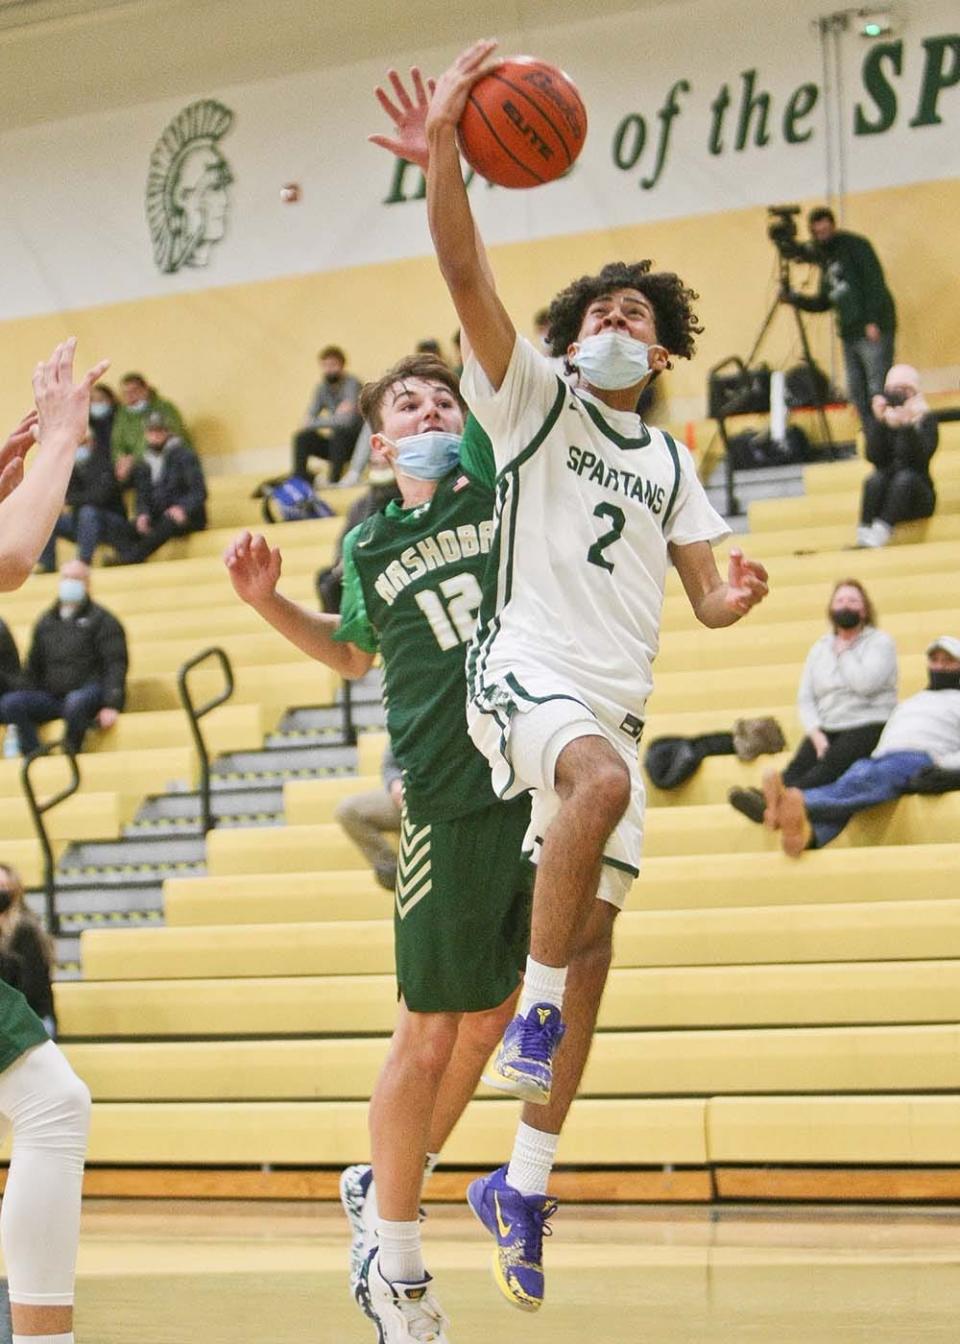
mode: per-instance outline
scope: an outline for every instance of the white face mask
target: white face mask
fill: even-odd
[[[608,330],[588,337],[578,344],[571,362],[578,368],[583,379],[592,386],[602,390],[622,390],[640,383],[650,372],[648,357],[649,348],[647,344],[617,331]]]

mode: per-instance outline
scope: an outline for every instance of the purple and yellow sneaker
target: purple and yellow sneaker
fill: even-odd
[[[502,1167],[491,1174],[473,1181],[468,1188],[467,1197],[470,1208],[496,1241],[493,1260],[493,1274],[498,1287],[511,1304],[525,1311],[536,1311],[542,1306],[544,1294],[542,1237],[551,1235],[549,1220],[557,1210],[557,1202],[543,1195],[524,1195],[506,1183],[507,1167]]]
[[[538,1003],[533,1006],[525,1017],[517,1016],[509,1023],[492,1064],[483,1076],[483,1082],[524,1101],[542,1105],[550,1103],[553,1055],[565,1031],[559,1008],[547,1003]]]

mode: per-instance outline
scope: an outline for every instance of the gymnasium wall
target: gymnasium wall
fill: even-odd
[[[206,454],[242,453],[283,442],[302,411],[314,376],[316,347],[333,339],[345,346],[359,375],[372,375],[425,335],[448,339],[456,321],[432,262],[417,174],[395,175],[393,161],[364,138],[386,124],[370,93],[384,71],[374,62],[229,88],[218,87],[212,52],[209,84],[186,97],[0,133],[0,425],[18,415],[35,358],[68,331],[80,335],[84,359],[110,354],[116,375],[135,366],[182,406]],[[793,201],[808,206],[834,195],[847,226],[870,236],[883,260],[901,312],[900,354],[922,367],[929,388],[955,386],[960,372],[960,316],[955,302],[960,150],[960,43],[953,6],[943,0],[906,0],[895,33],[870,42],[850,30],[827,42],[827,57],[838,62],[826,80],[813,0],[752,5],[714,0],[501,35],[503,51],[528,50],[565,66],[580,84],[590,115],[590,134],[579,164],[564,181],[530,192],[505,192],[475,180],[470,191],[506,303],[520,326],[569,278],[614,256],[648,255],[698,288],[706,331],[697,360],[670,375],[670,415],[680,419],[700,414],[708,366],[731,353],[746,353],[775,293],[775,253],[766,238],[766,204]],[[183,109],[201,99],[222,105],[196,143],[222,178],[203,226],[214,238],[172,270],[169,249],[157,259],[146,213],[150,159],[166,130],[154,173],[174,173],[187,145]],[[773,362],[794,360],[798,346],[788,310],[777,318],[764,355]],[[827,366],[834,360],[828,317],[810,320],[816,353]],[[426,50],[396,57],[401,70],[415,60],[436,72],[454,52]],[[299,203],[282,204],[279,187],[290,180],[303,187]]]

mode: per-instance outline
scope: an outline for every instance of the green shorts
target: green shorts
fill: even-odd
[[[395,905],[395,940],[398,993],[412,1012],[476,1012],[498,1007],[517,987],[528,949],[533,868],[520,854],[530,815],[530,800],[526,796],[451,820],[416,826],[404,814],[401,831]]]
[[[29,1006],[21,993],[4,982],[0,981],[0,1071],[4,1071],[28,1050],[49,1040],[49,1036],[43,1024]]]

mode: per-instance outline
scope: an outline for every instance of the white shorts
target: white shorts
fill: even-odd
[[[611,705],[594,710],[568,688],[560,688],[552,674],[524,674],[520,680],[512,676],[493,701],[489,696],[484,707],[468,701],[467,716],[470,737],[491,766],[493,790],[502,798],[510,798],[529,790],[532,794],[531,823],[524,846],[536,863],[544,836],[561,803],[555,788],[556,764],[563,749],[579,737],[600,736],[610,743],[628,768],[632,790],[627,809],[606,842],[603,864],[625,876],[623,881],[602,881],[599,896],[622,908],[632,879],[639,874],[646,795],[638,760],[635,728],[628,732],[611,725],[625,722],[622,708]],[[550,690],[543,682],[549,676]]]

